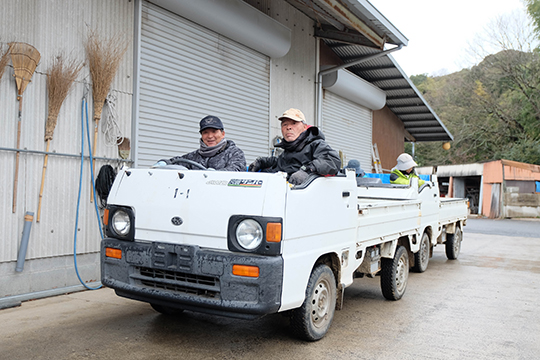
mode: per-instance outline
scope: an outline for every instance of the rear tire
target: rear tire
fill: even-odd
[[[157,305],[159,304],[150,303],[151,307],[156,311],[162,314],[166,315],[170,315],[172,316],[181,314],[184,310],[182,309],[167,306]]]
[[[456,226],[455,233],[453,234],[446,234],[446,241],[445,245],[446,255],[449,260],[454,260],[458,258],[460,252],[462,237],[462,232],[460,228]]]
[[[383,258],[381,260],[381,289],[384,297],[389,300],[399,300],[405,292],[407,285],[409,269],[408,252],[403,246],[397,246],[394,258],[393,259]]]
[[[291,327],[294,333],[303,340],[312,341],[318,340],[325,336],[332,322],[334,316],[336,304],[336,283],[334,274],[327,265],[321,264],[313,270],[307,285],[305,299],[301,307],[293,310],[290,322]]]
[[[430,256],[430,248],[431,246],[429,236],[426,232],[422,236],[420,244],[420,248],[418,252],[414,254],[414,261],[413,272],[421,273],[427,270]]]

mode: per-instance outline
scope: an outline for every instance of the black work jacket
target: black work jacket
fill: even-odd
[[[341,163],[339,155],[337,151],[332,149],[326,142],[323,133],[316,127],[312,126],[305,130],[295,141],[291,142],[283,141],[275,146],[284,149],[283,153],[277,157],[272,157],[264,159],[268,167],[267,169],[263,169],[263,171],[273,172],[282,171],[290,175],[299,170],[302,166],[306,166],[307,172],[314,173],[321,175],[334,175],[339,172]]]

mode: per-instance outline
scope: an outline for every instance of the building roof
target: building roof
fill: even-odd
[[[367,56],[382,52],[387,44],[406,46],[409,40],[397,29],[375,8],[366,0],[286,0],[292,5],[314,20],[317,25],[315,35],[323,40],[344,63],[351,63]],[[392,56],[390,54],[360,63],[346,69],[385,91],[387,97],[386,105],[403,123],[407,133],[406,140],[413,142],[438,141],[450,141],[454,138],[445,126]]]

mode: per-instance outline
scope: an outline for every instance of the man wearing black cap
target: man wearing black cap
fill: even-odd
[[[201,136],[199,149],[181,156],[174,157],[167,160],[161,160],[168,164],[177,164],[196,169],[188,164],[178,161],[178,159],[186,159],[194,161],[208,168],[225,171],[246,171],[246,163],[243,151],[235,145],[234,141],[225,139],[225,133],[222,121],[218,117],[209,115],[203,118],[200,122],[200,132]]]

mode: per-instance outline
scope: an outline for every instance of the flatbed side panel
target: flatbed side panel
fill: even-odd
[[[398,202],[381,202],[371,205],[364,203],[359,204],[358,227],[358,232],[356,240],[357,244],[369,243],[369,246],[373,245],[373,239],[379,238],[381,243],[387,241],[392,240],[398,237],[417,232],[421,225],[421,217],[420,208],[421,204],[419,200],[410,200]]]
[[[439,220],[439,224],[443,225],[467,219],[468,215],[467,199],[445,198],[441,200],[440,205]]]

